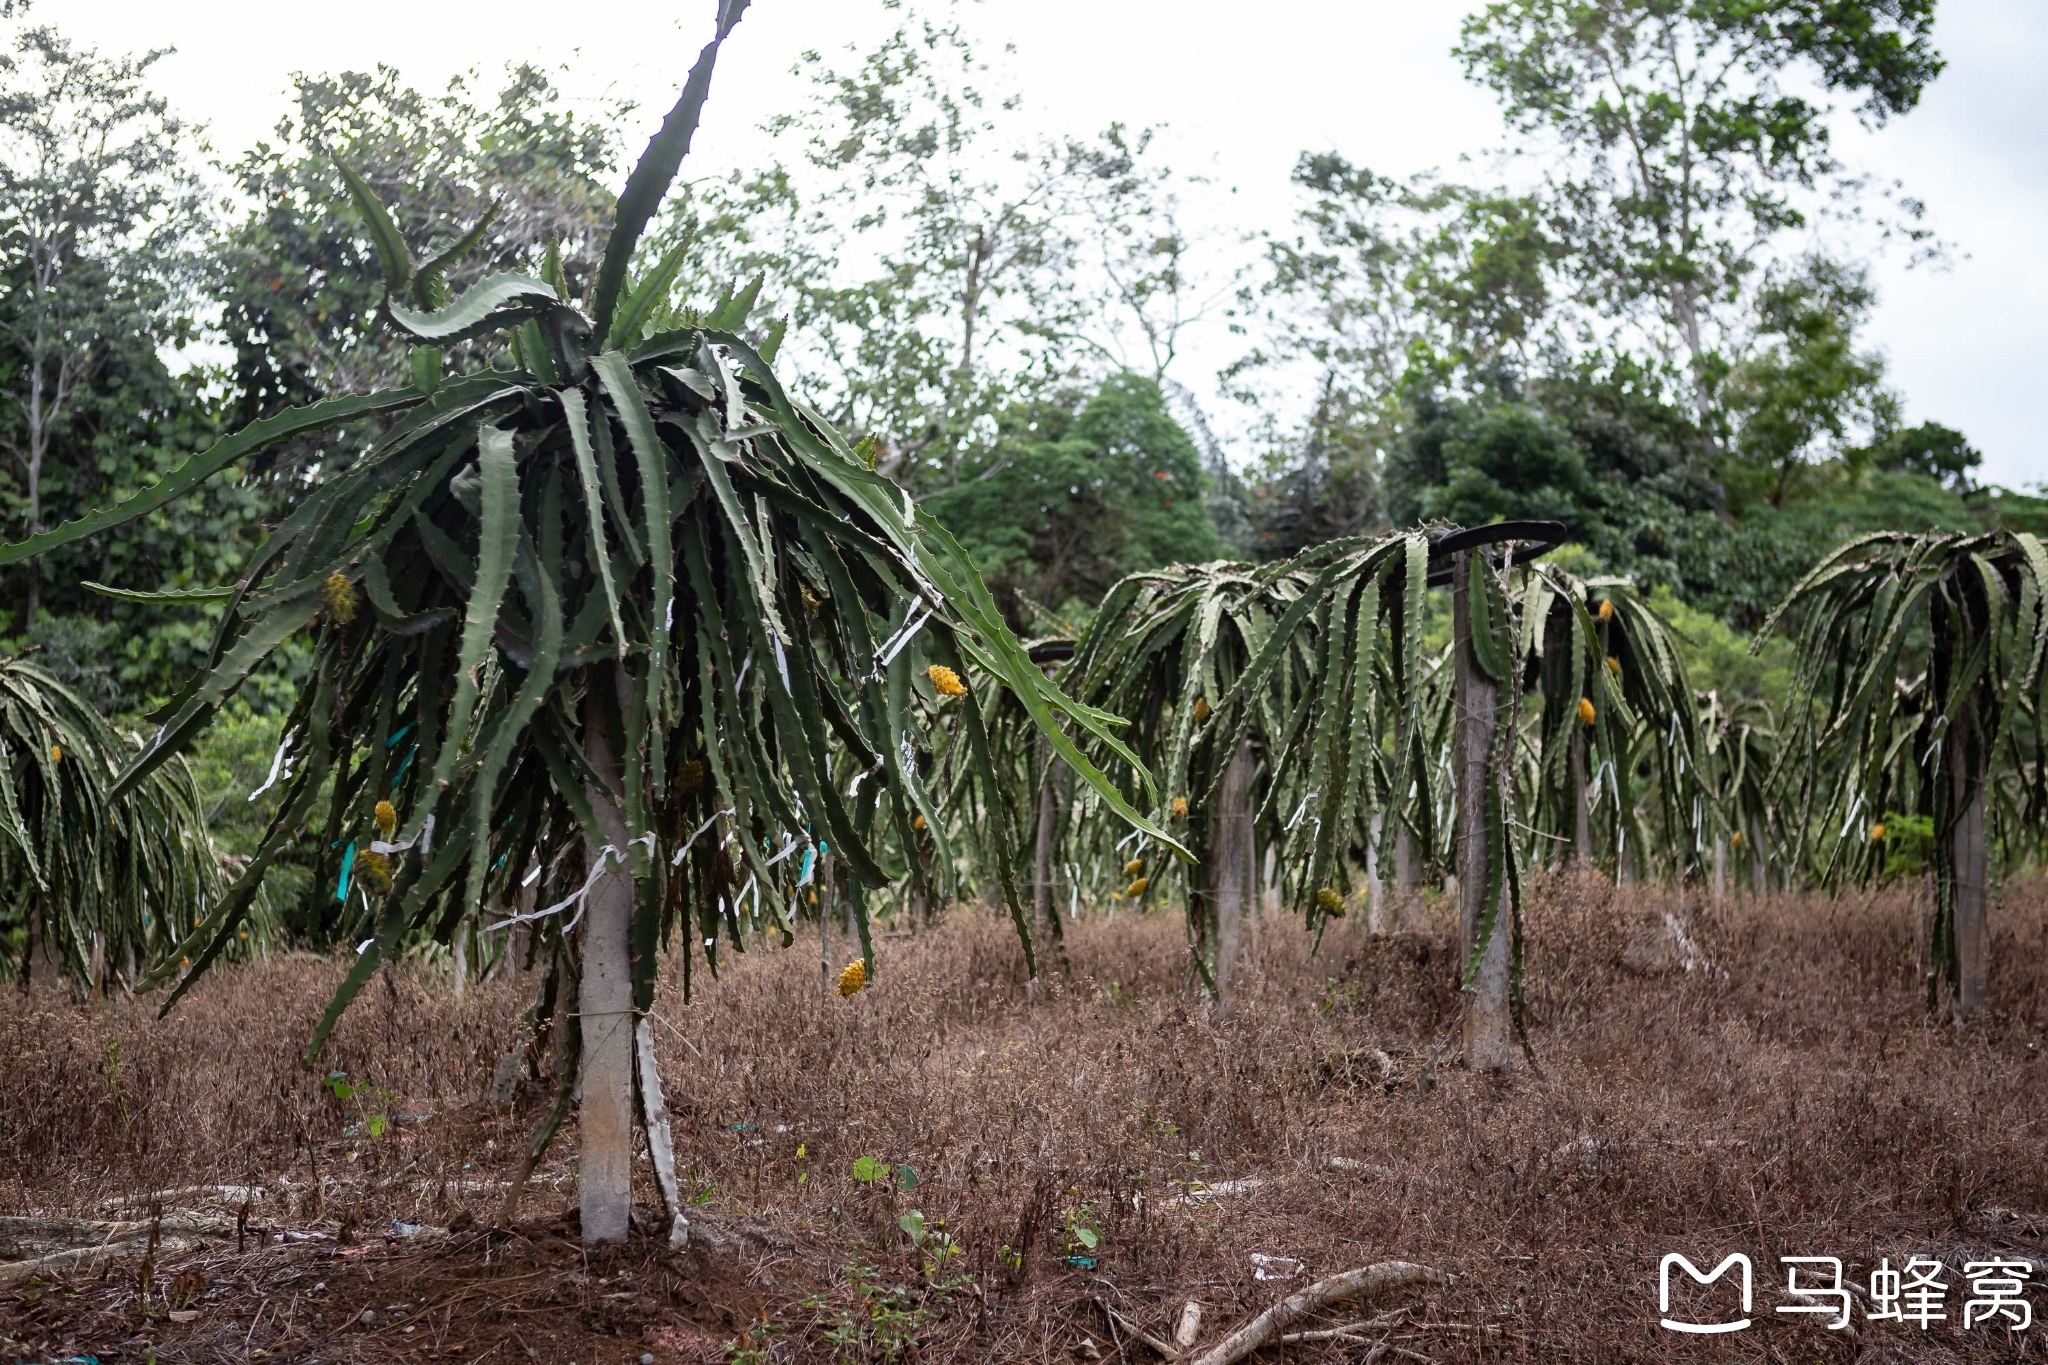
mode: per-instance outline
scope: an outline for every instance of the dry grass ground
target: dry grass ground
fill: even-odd
[[[1960,1031],[1924,1013],[1919,914],[1903,894],[1691,907],[1706,971],[1646,973],[1623,966],[1624,945],[1662,893],[1555,879],[1530,894],[1530,1033],[1541,1071],[1499,1081],[1466,1074],[1443,1052],[1457,1021],[1446,923],[1376,940],[1345,922],[1313,947],[1283,921],[1265,923],[1235,1011],[1203,1011],[1189,992],[1181,928],[1169,915],[1073,927],[1071,979],[1029,999],[1008,927],[962,910],[939,931],[882,943],[878,984],[848,1002],[824,992],[817,940],[746,956],[687,1005],[665,994],[658,1035],[699,1235],[689,1256],[672,1257],[652,1238],[588,1259],[573,1242],[573,1129],[538,1173],[513,1230],[487,1230],[541,1097],[508,1114],[487,1103],[495,1063],[532,987],[502,982],[454,1003],[431,975],[402,973],[363,996],[323,1060],[372,1090],[343,1102],[295,1060],[340,968],[308,957],[221,972],[162,1023],[139,1003],[0,1002],[0,1214],[150,1219],[108,1203],[178,1186],[263,1185],[260,1201],[237,1192],[166,1195],[153,1256],[145,1238],[0,1289],[0,1359],[622,1361],[1062,1361],[1151,1355],[1108,1325],[1098,1300],[1165,1337],[1191,1298],[1204,1306],[1203,1343],[1311,1278],[1386,1258],[1423,1262],[1453,1276],[1352,1341],[1283,1347],[1287,1360],[1910,1361],[2048,1359],[2048,1325],[1962,1329],[1963,1262],[2005,1252],[2034,1262],[2032,1305],[2048,1305],[2048,888],[2016,884],[1997,910],[1991,1015]],[[1844,1333],[1783,1315],[1781,1255],[1839,1255],[1860,1283],[1881,1258],[1949,1261],[1948,1321],[1930,1329],[1861,1321]],[[1728,1337],[1683,1339],[1657,1326],[1657,1264],[1670,1251],[1708,1266],[1737,1250],[1757,1263],[1756,1326]],[[921,1252],[898,1228],[913,1209],[929,1229]],[[853,1179],[864,1155],[892,1168],[882,1180]],[[1384,1302],[1339,1313],[1357,1321],[1401,1306]]]

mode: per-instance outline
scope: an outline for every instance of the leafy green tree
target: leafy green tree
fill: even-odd
[[[1784,278],[1770,282],[1758,295],[1761,344],[1734,367],[1724,384],[1726,406],[1736,431],[1731,458],[1723,462],[1724,476],[1738,507],[1760,499],[1782,508],[1803,475],[1818,458],[1842,455],[1860,418],[1867,424],[1883,400],[1881,357],[1855,350],[1854,328],[1875,301],[1863,271],[1811,256]]]
[[[1003,93],[957,22],[911,11],[877,47],[842,64],[814,51],[802,59],[814,89],[807,108],[769,122],[770,131],[804,148],[801,162],[706,188],[666,231],[679,240],[691,218],[714,230],[738,271],[764,275],[760,300],[790,318],[792,363],[837,425],[875,438],[879,469],[919,494],[947,491],[985,467],[1009,411],[1051,401],[1076,384],[1127,371],[1162,381],[1176,356],[1181,331],[1207,306],[1187,264],[1190,235],[1180,224],[1176,175],[1160,161],[1150,131],[1114,125],[1092,138],[1035,135],[1021,124],[1021,96]]]
[[[978,448],[970,436],[1010,403],[1032,399],[1063,377],[1052,337],[1070,332],[1077,314],[1068,268],[1074,244],[1059,211],[1056,162],[1049,149],[1019,143],[1001,157],[997,144],[1010,136],[981,87],[981,64],[957,24],[912,15],[850,69],[837,69],[816,51],[804,55],[817,97],[806,111],[773,121],[772,131],[804,138],[809,172],[823,181],[806,207],[811,222],[837,222],[844,245],[878,258],[880,270],[842,269],[837,254],[785,286],[800,297],[792,320],[824,363],[813,366],[826,411],[844,426],[877,436],[879,468],[917,489],[947,488]]]
[[[1458,424],[1465,465],[1487,463],[1478,447],[1505,439],[1501,432],[1473,443],[1475,414],[1520,397],[1521,376],[1557,350],[1554,282],[1564,238],[1536,200],[1445,181],[1432,173],[1396,181],[1327,153],[1302,155],[1292,177],[1303,198],[1297,235],[1268,245],[1268,279],[1241,292],[1241,306],[1265,331],[1258,345],[1227,373],[1237,393],[1262,407],[1268,456],[1255,500],[1256,546],[1263,555],[1285,555],[1326,537],[1415,522],[1432,514],[1470,521],[1524,513],[1528,504],[1490,474],[1455,498],[1425,510],[1423,491],[1445,485],[1444,442]],[[1273,393],[1272,379],[1304,371],[1316,374],[1313,403],[1298,427],[1281,415],[1292,396]],[[1563,498],[1579,524],[1587,520],[1576,474]],[[1542,516],[1556,514],[1560,500],[1548,498]]]
[[[1382,434],[1379,414],[1362,411],[1356,391],[1339,384],[1333,371],[1323,372],[1317,403],[1298,442],[1269,450],[1252,490],[1248,511],[1249,549],[1263,562],[1285,559],[1330,540],[1369,533],[1389,525],[1383,465],[1376,437]]]
[[[1233,370],[1246,377],[1272,361],[1307,360],[1319,373],[1332,374],[1366,406],[1391,404],[1419,349],[1436,364],[1479,374],[1505,363],[1526,368],[1550,316],[1550,271],[1559,246],[1534,201],[1444,181],[1430,172],[1401,182],[1354,165],[1335,153],[1302,154],[1291,177],[1303,197],[1300,234],[1268,244],[1269,278],[1241,296],[1245,309],[1262,313],[1271,335]]]
[[[1564,425],[1525,403],[1462,406],[1444,423],[1423,426],[1416,435],[1421,442],[1437,442],[1434,458],[1442,469],[1441,481],[1421,493],[1420,515],[1466,525],[1482,525],[1499,519],[1553,519],[1579,530],[1588,520],[1587,512],[1597,495],[1582,452]]]
[[[1065,138],[1060,149],[1061,203],[1078,239],[1076,259],[1083,267],[1083,295],[1089,302],[1068,340],[1111,368],[1166,381],[1186,329],[1211,314],[1228,295],[1231,281],[1204,282],[1191,264],[1192,251],[1204,235],[1184,223],[1180,190],[1202,182],[1199,177],[1183,177],[1156,157],[1153,128],[1132,130],[1119,122],[1091,139]]]
[[[1212,524],[1205,495],[1206,475],[1193,442],[1167,411],[1160,386],[1151,379],[1127,373],[1111,377],[1074,413],[1048,402],[1013,413],[1003,436],[984,459],[985,468],[968,473],[956,487],[926,498],[926,508],[956,533],[1016,622],[1025,621],[1024,601],[1067,612],[1091,610],[1110,586],[1127,574],[1176,562],[1197,563],[1221,557],[1224,549]]]
[[[1975,470],[1982,464],[1983,456],[1961,433],[1938,422],[1928,421],[1912,427],[1894,429],[1881,436],[1868,453],[1871,463],[1880,469],[1896,472],[1915,473],[1943,483],[1959,492],[1967,492],[1972,488]]]
[[[1674,585],[1688,601],[1748,630],[1756,628],[1812,566],[1816,547],[1831,547],[1871,532],[1889,530],[1912,533],[1977,531],[1984,524],[1960,495],[1921,475],[1857,469],[1846,462],[1830,462],[1802,474],[1805,495],[1774,508],[1766,502],[1751,506],[1734,526],[1714,517],[1697,518],[1677,527],[1673,541]]]
[[[1406,424],[1403,394],[1418,385],[1417,368],[1433,377],[1421,386],[1453,390],[1483,386],[1503,370],[1526,366],[1548,323],[1554,238],[1530,201],[1448,182],[1428,173],[1401,182],[1354,165],[1335,153],[1302,154],[1291,177],[1302,197],[1297,235],[1268,243],[1267,278],[1240,291],[1239,312],[1264,333],[1252,350],[1225,372],[1234,393],[1263,410],[1268,459],[1254,516],[1256,550],[1266,557],[1283,557],[1332,534],[1349,534],[1405,520],[1397,491],[1379,492],[1379,463]],[[1274,387],[1284,376],[1303,371],[1315,374],[1313,400],[1298,427],[1283,415],[1293,396]]]
[[[173,453],[207,422],[194,401],[165,371],[158,352],[189,339],[194,329],[186,303],[202,206],[184,148],[192,133],[146,86],[147,72],[163,53],[110,59],[76,47],[46,26],[24,26],[7,33],[0,59],[0,457],[0,507],[15,534],[36,532],[152,472],[166,445]],[[45,606],[45,571],[66,577],[81,563],[31,564],[8,575],[8,600],[18,608],[14,629],[30,634]],[[116,551],[108,545],[94,569],[109,572]],[[53,606],[76,609],[76,588]]]
[[[1609,487],[1652,495],[1680,513],[1720,511],[1726,499],[1713,467],[1701,458],[1696,424],[1683,406],[1672,401],[1669,373],[1623,354],[1591,352],[1566,365],[1532,374],[1525,385],[1529,401],[1568,428],[1584,452],[1589,474]]]
[[[1549,140],[1548,192],[1557,222],[1573,225],[1565,266],[1589,317],[1626,320],[1687,369],[1699,437],[1710,454],[1718,451],[1716,388],[1747,285],[1780,239],[1835,203],[1857,206],[1863,183],[1845,173],[1833,150],[1825,94],[1855,98],[1857,114],[1872,127],[1911,110],[1944,64],[1931,43],[1935,0],[1496,0],[1466,20],[1457,53],[1469,77],[1494,91],[1517,138]],[[1890,228],[1924,244],[1917,202],[1900,198]]]
[[[1387,504],[1397,524],[1413,524],[1434,516],[1475,525],[1506,516],[1560,519],[1596,562],[1644,587],[1689,585],[1698,543],[1730,534],[1726,523],[1706,508],[1681,504],[1671,494],[1718,502],[1718,485],[1694,480],[1687,466],[1698,464],[1697,452],[1671,451],[1662,417],[1670,411],[1607,380],[1582,373],[1460,399],[1422,392],[1410,396],[1411,425],[1395,446],[1386,466]]]

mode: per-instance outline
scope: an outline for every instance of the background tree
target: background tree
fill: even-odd
[[[1356,391],[1339,383],[1334,373],[1324,372],[1315,409],[1297,443],[1270,445],[1257,471],[1248,507],[1248,550],[1266,561],[1283,560],[1329,540],[1366,534],[1390,524],[1381,441],[1387,432],[1375,414],[1362,407]]]
[[[1384,526],[1413,524],[1418,509],[1401,505],[1398,491],[1377,486],[1408,421],[1408,393],[1497,381],[1504,368],[1527,364],[1548,324],[1551,236],[1529,201],[1446,182],[1429,173],[1400,182],[1356,166],[1334,153],[1302,154],[1291,179],[1303,197],[1296,237],[1268,242],[1268,278],[1240,291],[1240,314],[1259,323],[1264,337],[1225,373],[1235,395],[1262,408],[1261,438],[1271,452],[1254,514],[1257,550],[1281,558],[1331,534],[1354,534]],[[1314,373],[1315,391],[1300,427],[1289,426],[1275,379],[1294,370]],[[1435,376],[1417,384],[1417,368]]]
[[[194,329],[185,308],[202,205],[184,146],[191,133],[146,86],[148,70],[163,53],[109,59],[75,47],[47,26],[24,26],[8,33],[0,67],[0,378],[0,504],[16,534],[39,532],[52,515],[65,517],[155,467],[153,446],[182,444],[193,406],[169,384],[157,351],[189,339]],[[13,627],[29,633],[44,607],[44,565],[30,564],[10,575],[8,596],[19,608]]]
[[[1057,152],[1044,146],[1017,145],[1011,158],[995,155],[999,114],[1015,105],[982,89],[984,69],[957,24],[913,14],[851,69],[837,69],[816,51],[804,55],[818,97],[806,111],[774,121],[774,132],[804,137],[809,172],[821,183],[806,208],[814,220],[831,217],[854,226],[851,242],[880,265],[786,281],[803,296],[793,318],[821,363],[808,365],[827,410],[840,425],[878,437],[878,468],[918,490],[944,489],[956,483],[974,431],[1003,407],[1060,378],[1049,336],[1071,330],[1076,303],[1067,266],[1075,244],[1060,214]]]
[[[1972,490],[1976,469],[1982,464],[1983,456],[1959,431],[1932,420],[1910,427],[1897,427],[1883,434],[1869,451],[1869,458],[1876,467],[1888,471],[1919,474],[1938,481],[1959,492]]]
[[[1189,182],[1161,162],[1150,131],[1114,125],[1091,138],[1027,130],[1022,96],[1003,90],[1001,71],[982,59],[951,11],[936,16],[911,10],[875,49],[846,58],[807,52],[800,67],[813,81],[808,107],[770,122],[769,131],[804,148],[801,161],[695,188],[662,230],[673,241],[692,231],[707,232],[734,276],[762,275],[761,303],[791,319],[790,363],[836,424],[876,438],[879,468],[920,494],[946,492],[996,465],[989,455],[1009,414],[1126,372],[1164,382],[1178,352],[1181,332],[1209,309],[1217,296],[1187,264],[1194,235],[1183,228],[1178,192]]]
[[[1470,77],[1497,93],[1513,133],[1550,141],[1546,193],[1572,231],[1565,267],[1591,316],[1632,321],[1659,354],[1676,359],[1688,376],[1699,436],[1710,457],[1719,450],[1715,391],[1726,362],[1729,315],[1777,241],[1841,194],[1855,205],[1864,184],[1847,175],[1831,149],[1830,106],[1798,92],[1804,85],[1857,99],[1856,113],[1872,127],[1911,110],[1944,64],[1932,46],[1933,0],[1797,0],[1761,6],[1734,0],[1497,0],[1466,20],[1456,53]],[[1900,198],[1890,228],[1924,244],[1917,202]]]
[[[1231,371],[1249,381],[1273,363],[1297,358],[1348,385],[1358,406],[1391,416],[1402,383],[1419,351],[1433,363],[1478,376],[1507,362],[1526,367],[1542,342],[1551,304],[1549,270],[1558,248],[1535,203],[1444,180],[1430,172],[1399,182],[1327,152],[1301,155],[1290,178],[1302,197],[1297,236],[1267,243],[1269,277],[1240,294],[1240,308],[1268,322],[1268,336]]]
[[[1854,349],[1854,328],[1875,300],[1862,273],[1823,258],[1809,257],[1765,286],[1758,295],[1759,341],[1732,370],[1725,381],[1727,407],[1736,438],[1723,477],[1738,506],[1761,499],[1780,509],[1819,456],[1842,453],[1859,418],[1869,427],[1884,403],[1882,358]]]
[[[1110,377],[1075,411],[1049,400],[1004,413],[1001,438],[953,489],[927,498],[926,509],[955,531],[1015,623],[1023,630],[1032,603],[1068,617],[1085,617],[1117,580],[1132,572],[1176,562],[1198,563],[1222,557],[1224,549],[1211,520],[1207,497],[1208,477],[1192,441],[1168,412],[1159,384],[1128,372]]]
[[[1709,459],[1676,369],[1617,349],[1573,349],[1568,308],[1538,286],[1570,265],[1561,238],[1470,231],[1465,209],[1430,219],[1432,200],[1326,157],[1306,160],[1300,178],[1313,187],[1299,241],[1274,247],[1265,338],[1236,370],[1241,395],[1263,405],[1260,432],[1269,449],[1250,502],[1260,551],[1280,554],[1334,535],[1418,524],[1435,515],[1466,525],[1501,516],[1559,517],[1602,565],[1648,588],[1667,587],[1752,630],[1806,569],[1811,547],[1882,527],[1962,529],[1981,523],[1962,477],[1935,471],[1935,457],[1906,442],[1939,442],[1942,461],[1965,462],[1967,444],[1935,425],[1901,433],[1898,396],[1883,385],[1881,360],[1857,345],[1857,330],[1872,298],[1858,270],[1818,256],[1774,268],[1729,320],[1713,412],[1728,449]],[[1266,360],[1288,353],[1314,361],[1320,376],[1312,412],[1300,429],[1285,426],[1286,403],[1262,386]],[[1469,308],[1485,280],[1526,280],[1531,289],[1509,288],[1490,311]],[[1509,334],[1540,340],[1500,345],[1497,319],[1517,318]],[[1498,197],[1460,191],[1455,204],[1487,204]],[[1495,318],[1493,334],[1459,318]]]

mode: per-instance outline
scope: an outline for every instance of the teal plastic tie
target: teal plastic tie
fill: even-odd
[[[345,902],[356,852],[356,844],[351,841],[344,853],[337,887],[336,900]]]

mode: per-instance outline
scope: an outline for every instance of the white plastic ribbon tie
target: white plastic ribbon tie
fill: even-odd
[[[274,786],[279,780],[281,775],[288,778],[291,772],[285,766],[287,755],[295,739],[295,733],[287,732],[283,737],[275,753],[266,781],[249,794],[248,801],[253,802]],[[160,742],[162,733],[161,729],[156,740],[152,742],[152,749]]]
[[[697,839],[722,817],[735,815],[735,810],[728,808],[709,817],[693,832],[676,851],[671,860],[671,867],[679,867],[684,858]]]

